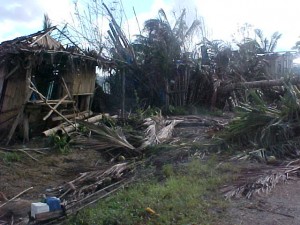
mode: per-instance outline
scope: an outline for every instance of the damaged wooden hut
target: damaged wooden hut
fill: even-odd
[[[66,122],[75,117],[89,112],[90,104],[95,87],[96,72],[97,60],[86,52],[82,50],[63,33],[56,26],[27,36],[19,37],[13,40],[2,42],[0,48],[0,138],[8,144],[14,135],[21,135],[24,141],[28,140],[31,133],[39,132],[43,130],[51,128],[61,122]]]

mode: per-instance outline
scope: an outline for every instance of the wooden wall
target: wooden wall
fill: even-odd
[[[10,76],[3,88],[1,95],[2,102],[0,106],[0,129],[6,128],[10,124],[14,121],[15,117],[18,113],[20,108],[24,102],[24,98],[25,98],[24,94],[26,89],[26,71],[24,70],[19,69],[14,75]]]
[[[84,66],[81,66],[81,67],[78,71],[74,72],[67,72],[67,74],[65,74],[64,78],[69,88],[72,95],[92,95],[94,91],[95,87],[95,82],[96,76],[95,67],[92,67],[88,68]]]

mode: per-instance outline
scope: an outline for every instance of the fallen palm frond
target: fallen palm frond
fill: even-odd
[[[94,171],[82,173],[75,179],[61,186],[51,189],[47,194],[51,194],[54,196],[58,196],[64,202],[67,213],[71,213],[78,210],[78,208],[81,208],[93,201],[94,201],[115,190],[122,184],[128,180],[128,174],[132,169],[134,165],[127,163],[121,163],[113,166],[104,171]]]
[[[240,183],[226,188],[225,195],[226,199],[242,197],[250,198],[255,195],[268,194],[274,189],[276,185],[285,183],[289,180],[293,180],[299,178],[300,166],[300,159],[290,162],[284,166],[277,167],[275,168],[259,169],[255,171],[248,170],[238,178],[235,181]]]
[[[300,138],[298,130],[300,129],[300,101],[299,103],[300,92],[296,86],[290,85],[286,85],[286,92],[277,105],[268,106],[257,93],[251,92],[252,104],[244,104],[238,107],[237,117],[234,119],[219,137],[229,144],[241,147],[251,147],[257,149],[264,149],[267,155],[273,155],[279,158],[295,157],[299,155],[297,150],[300,145]]]
[[[285,182],[287,179],[287,175],[279,172],[275,173],[271,173],[271,174],[259,177],[257,180],[242,185],[230,191],[225,194],[226,199],[228,199],[234,197],[239,197],[244,196],[247,198],[251,198],[253,195],[258,194],[258,195],[263,193],[268,194],[277,184],[281,182]]]
[[[77,137],[74,141],[75,144],[82,145],[82,144],[87,147],[92,147],[92,148],[101,150],[106,149],[123,148],[133,150],[136,148],[130,144],[127,140],[123,133],[121,128],[119,127],[115,128],[111,128],[103,124],[99,124],[97,125],[93,124],[83,121],[78,121],[78,123],[84,126],[94,133],[95,134],[88,138],[86,137]]]
[[[179,123],[183,121],[181,120],[167,120],[162,117],[156,116],[158,117],[154,117],[145,119],[145,123],[143,124],[148,127],[145,129],[145,133],[146,137],[144,142],[143,143],[139,148],[139,149],[143,149],[147,147],[148,146],[154,145],[165,142],[166,141],[172,136],[172,134],[174,127]]]

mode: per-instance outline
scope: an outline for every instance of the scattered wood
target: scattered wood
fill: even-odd
[[[61,200],[65,203],[66,212],[71,213],[75,212],[89,204],[100,199],[117,190],[124,183],[128,182],[129,178],[130,171],[134,168],[134,164],[130,164],[125,162],[125,163],[116,164],[106,170],[94,171],[82,173],[78,177],[73,180],[68,182],[61,186],[54,188],[49,193],[54,196],[59,196]]]
[[[63,123],[53,128],[47,130],[43,132],[42,132],[46,137],[51,136],[51,135],[56,133],[59,129],[60,130],[64,133],[68,133],[73,131],[77,128],[79,127],[79,123],[73,122],[72,125],[68,125],[65,123]],[[102,119],[103,117],[103,115],[102,114],[83,120],[90,123],[94,123]],[[86,113],[82,114],[84,115],[80,115],[77,117],[74,118],[76,119],[81,119],[85,117]]]
[[[16,199],[25,193],[32,189],[33,189],[33,187],[29,187],[31,188],[28,188],[25,190],[21,192],[12,198],[7,201],[1,205],[0,204],[0,208],[1,208],[10,202]]]
[[[35,221],[38,222],[44,221],[46,220],[58,218],[65,215],[64,211],[62,210],[59,210],[51,212],[40,213],[35,215]]]
[[[43,99],[45,104],[52,110],[60,116],[67,122],[71,125],[73,126],[73,123],[71,121],[64,117],[64,115],[63,115],[55,109],[49,104],[47,103],[47,99],[37,90],[32,82],[31,83],[32,87],[29,87],[30,89],[39,95],[41,99]]]

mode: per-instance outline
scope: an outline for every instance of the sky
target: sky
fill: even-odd
[[[300,0],[201,0],[122,0],[123,6],[127,16],[128,23],[125,23],[124,29],[132,35],[138,33],[138,26],[133,11],[134,6],[140,26],[142,27],[145,20],[157,17],[157,13],[160,8],[164,9],[168,16],[170,21],[172,21],[173,13],[177,14],[184,8],[188,9],[187,20],[191,22],[197,16],[203,16],[210,39],[221,39],[229,42],[232,41],[232,35],[237,32],[237,28],[245,23],[251,24],[255,28],[260,28],[266,37],[270,38],[271,34],[277,31],[282,34],[282,38],[279,40],[277,50],[279,51],[290,50],[300,38],[300,26],[296,24],[300,21],[300,15],[299,11],[300,5]],[[71,21],[74,7],[73,0],[0,0],[0,42],[36,32],[42,28],[43,17],[44,13],[48,14],[54,25]],[[77,0],[82,4],[89,0]],[[110,0],[118,3],[121,0]],[[109,0],[102,0],[107,4]]]

